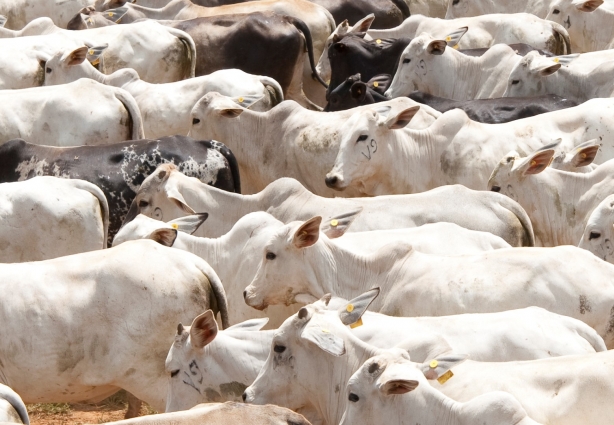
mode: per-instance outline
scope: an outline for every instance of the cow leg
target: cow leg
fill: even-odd
[[[133,418],[139,416],[142,405],[142,401],[130,393],[126,391],[128,403],[128,407],[124,418],[127,419]]]
[[[303,66],[302,79],[304,93],[311,102],[323,108],[326,104],[326,90],[323,85],[312,77],[312,71],[308,62],[307,53],[303,54]],[[317,61],[320,58],[318,57],[314,59]]]
[[[291,82],[286,90],[285,97],[286,100],[293,100],[295,101],[305,108],[310,110],[321,111],[321,107],[313,103],[306,95],[303,90],[303,84],[304,72],[302,60],[298,60],[295,66]]]

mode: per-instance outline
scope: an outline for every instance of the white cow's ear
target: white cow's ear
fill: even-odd
[[[246,331],[258,331],[262,329],[268,322],[270,318],[257,318],[255,319],[251,319],[237,324],[225,329],[225,331],[231,330]]]
[[[73,66],[78,65],[84,62],[87,56],[88,51],[88,47],[83,46],[72,51],[68,54],[64,60],[67,66]]]
[[[264,98],[264,96],[263,95],[259,96],[252,95],[250,96],[243,96],[232,98],[233,101],[244,108],[248,109],[253,105]]]
[[[552,64],[545,63],[535,68],[535,71],[541,76],[548,76],[553,74],[558,71],[561,67],[562,66],[560,63],[556,63]]]
[[[195,214],[173,220],[166,223],[174,229],[178,230],[191,235],[201,226],[208,217],[208,213],[198,213],[200,214]]]
[[[420,367],[426,378],[430,380],[438,379],[447,373],[454,367],[464,362],[469,356],[465,354],[448,354],[443,356],[440,356],[434,359],[425,361]]]
[[[215,108],[216,112],[221,116],[227,118],[234,118],[238,117],[241,113],[243,113],[244,109],[238,108]]]
[[[160,244],[168,247],[172,247],[177,237],[177,230],[175,229],[162,228],[154,231],[149,235],[148,234],[147,239],[151,239]]]
[[[326,327],[326,323],[320,321],[318,315],[313,315],[312,318],[302,331],[301,338],[308,340],[318,346],[319,348],[328,353],[335,356],[340,356],[345,354],[345,347],[343,339],[335,335],[329,330]]]
[[[218,327],[212,310],[208,310],[201,314],[194,319],[190,328],[190,337],[192,346],[196,348],[202,348],[214,340],[218,332]]]
[[[371,13],[357,22],[348,32],[351,33],[363,33],[368,31],[373,22],[375,18],[374,14],[372,13]]]
[[[4,27],[7,21],[7,17],[3,15],[0,15],[0,27]]]
[[[187,205],[187,203],[181,194],[176,188],[172,187],[167,187],[169,186],[167,183],[166,191],[167,197],[177,205],[181,209],[189,214],[197,214],[192,208]]]
[[[358,322],[371,304],[380,293],[380,287],[375,287],[368,291],[351,300],[344,306],[338,310],[339,317],[344,325],[352,325]]]
[[[447,42],[443,40],[435,40],[431,42],[430,42],[426,49],[427,53],[433,55],[443,55],[444,52],[447,45]]]
[[[385,395],[396,395],[405,394],[414,390],[419,386],[419,382],[415,380],[394,379],[384,382],[380,387],[380,391]]]
[[[575,153],[570,162],[572,166],[577,167],[581,167],[589,165],[593,162],[601,146],[596,138],[595,139],[585,142],[580,145],[575,149]]]
[[[555,149],[544,149],[536,152],[520,161],[516,167],[516,172],[522,173],[520,175],[538,174],[545,170],[550,164],[553,158],[555,153]]]
[[[406,126],[416,114],[421,106],[417,105],[403,110],[396,114],[390,116],[385,120],[384,124],[391,130],[400,129]]]
[[[605,2],[602,0],[577,0],[572,3],[576,8],[577,10],[585,12],[592,12],[595,10]]]
[[[298,229],[295,233],[293,239],[293,244],[298,248],[305,248],[313,245],[317,242],[319,238],[320,226],[322,220],[322,216],[316,216],[307,221],[302,225]]]
[[[325,234],[331,239],[341,237],[350,227],[354,220],[362,210],[363,208],[361,207],[353,211],[337,216],[332,217],[328,220],[322,223],[320,227],[320,231]]]
[[[462,27],[445,36],[445,40],[448,47],[449,46],[453,48],[457,48],[457,46],[460,40],[465,34],[468,30],[468,27]]]

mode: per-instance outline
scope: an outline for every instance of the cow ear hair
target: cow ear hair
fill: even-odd
[[[367,86],[364,82],[360,81],[352,84],[350,91],[351,97],[357,101],[359,103],[363,101],[366,95],[367,90]]]
[[[344,325],[352,325],[359,321],[368,308],[375,299],[380,294],[380,287],[376,287],[352,299],[348,303],[338,310],[339,317]]]
[[[217,111],[220,116],[227,118],[235,118],[242,114],[244,110],[245,109],[239,108],[216,108],[216,113]]]
[[[396,395],[405,394],[410,392],[414,390],[419,386],[419,382],[415,380],[394,379],[385,382],[379,387],[381,392],[385,395]]]
[[[592,12],[595,10],[605,2],[602,0],[581,0],[579,1],[575,1],[572,3],[576,8],[578,10],[584,12]]]
[[[433,55],[443,55],[444,52],[447,45],[447,42],[443,40],[432,40],[428,45],[426,49],[427,53]]]
[[[430,380],[436,380],[456,366],[467,360],[469,356],[466,354],[445,354],[430,360],[426,360],[420,367],[426,378]]]
[[[322,223],[320,227],[320,231],[325,234],[328,238],[332,239],[340,237],[347,231],[360,212],[364,209],[361,207],[357,209],[347,213],[332,217],[328,220]]]
[[[360,20],[355,24],[352,27],[348,32],[351,33],[363,33],[367,32],[370,28],[375,18],[374,14],[372,13],[365,17]]]
[[[0,28],[4,27],[7,21],[7,17],[3,15],[0,15]]]
[[[402,110],[396,114],[390,116],[386,119],[384,123],[390,130],[394,130],[404,128],[411,120],[416,114],[419,110],[420,106],[416,105]]]
[[[580,145],[575,149],[575,153],[571,160],[571,165],[577,168],[589,165],[593,162],[601,146],[596,138]]]
[[[194,214],[172,220],[167,223],[169,225],[174,229],[178,230],[191,235],[198,230],[198,229],[205,221],[208,217],[209,213],[200,213],[198,214]]]
[[[88,47],[82,46],[70,52],[67,56],[65,60],[67,66],[73,66],[78,65],[84,62],[87,56],[88,51]]]
[[[167,183],[166,191],[167,197],[177,205],[181,209],[185,212],[189,214],[197,214],[192,208],[187,205],[187,203],[180,192],[176,188],[172,187],[168,187]]]
[[[195,318],[190,328],[190,337],[192,346],[196,348],[203,348],[214,340],[218,332],[218,326],[213,313],[212,310],[208,310]]]
[[[308,247],[313,245],[317,242],[319,238],[320,226],[322,220],[322,216],[317,216],[308,220],[301,225],[294,234],[293,241],[294,246],[300,249]]]
[[[268,322],[270,318],[260,318],[250,319],[240,323],[236,324],[225,329],[225,331],[231,330],[244,331],[260,331]]]
[[[465,34],[468,30],[468,27],[465,26],[458,29],[452,32],[445,37],[445,40],[448,46],[456,49],[458,44],[460,40]]]
[[[538,174],[545,170],[550,164],[553,158],[555,153],[555,149],[544,149],[536,152],[520,161],[516,167],[516,172],[519,172],[521,175]]]
[[[536,69],[540,76],[544,76],[543,77],[551,75],[558,71],[560,69],[562,65],[559,63],[555,63],[553,64],[544,64]]]
[[[160,228],[162,229],[157,229],[147,236],[147,239],[150,239],[164,246],[168,247],[172,247],[177,237],[177,229]]]
[[[318,315],[313,314],[311,320],[306,325],[301,333],[301,338],[310,341],[326,352],[334,356],[340,356],[345,354],[345,347],[344,340],[336,335],[326,328],[326,323],[321,321]]]

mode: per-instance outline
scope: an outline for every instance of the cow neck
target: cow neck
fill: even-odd
[[[133,96],[137,96],[145,91],[149,88],[150,84],[140,79],[137,72],[132,69],[126,68],[128,69],[121,69],[116,71],[110,75],[106,76],[103,73],[104,80],[99,82],[109,85],[121,88],[130,92]]]
[[[187,250],[205,260],[216,272],[222,282],[226,282],[226,272],[228,269],[224,265],[226,250],[225,244],[223,241],[226,235],[216,238],[199,237],[190,235],[182,235],[182,240]]]
[[[193,9],[191,2],[184,0],[176,0],[170,2],[163,7],[157,9],[144,7],[137,4],[130,4],[130,7],[134,10],[144,14],[147,18],[152,19],[159,20],[176,19],[176,16],[185,9]]]
[[[562,67],[552,75],[546,77],[542,77],[540,82],[545,86],[544,94],[556,94],[565,98],[570,98],[579,103],[583,103],[593,97],[596,83],[599,82],[598,86],[602,87],[607,85],[607,81],[611,76],[611,72],[601,72],[602,77],[598,79],[599,75],[595,72],[596,68],[590,71],[582,73],[574,72],[573,68],[566,67]]]
[[[412,423],[427,425],[459,425],[472,422],[465,420],[471,418],[463,418],[461,409],[462,404],[451,399],[439,391],[431,387],[429,383],[425,382],[421,382],[416,391],[405,396],[413,398],[409,401],[404,397],[397,397],[391,402],[395,405],[389,407],[403,413],[405,417],[410,418]],[[429,388],[420,388],[422,385]]]
[[[413,38],[417,36],[416,32],[420,23],[425,17],[421,15],[412,15],[404,20],[401,24],[394,28],[386,29],[371,29],[366,33],[373,39],[397,38],[408,37]]]

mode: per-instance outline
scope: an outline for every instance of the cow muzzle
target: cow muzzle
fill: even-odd
[[[345,189],[344,180],[339,175],[331,173],[328,173],[325,179],[325,182],[326,186],[332,189],[340,191],[341,190]]]

